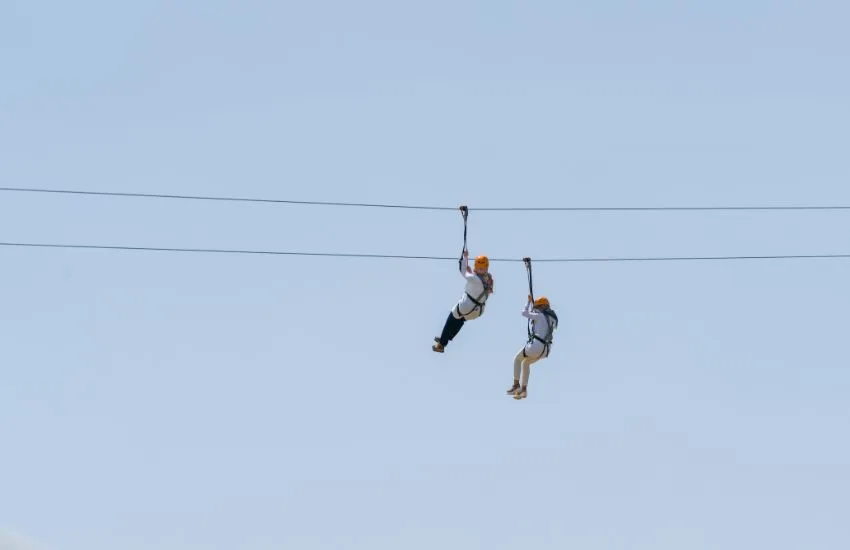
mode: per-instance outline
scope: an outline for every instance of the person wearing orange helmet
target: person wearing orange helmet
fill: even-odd
[[[506,393],[517,399],[527,398],[527,388],[531,365],[544,358],[549,356],[554,332],[558,324],[558,317],[552,309],[548,299],[544,295],[534,300],[529,294],[527,306],[522,310],[522,315],[529,319],[528,340],[524,347],[515,355],[514,364],[513,385]]]
[[[464,293],[448,315],[441,336],[433,338],[435,342],[432,348],[433,352],[444,353],[446,345],[456,337],[466,321],[475,319],[483,315],[487,298],[493,293],[493,278],[489,271],[489,258],[483,254],[475,258],[474,269],[469,268],[468,251],[464,248],[460,264],[460,271],[466,280],[466,284]]]

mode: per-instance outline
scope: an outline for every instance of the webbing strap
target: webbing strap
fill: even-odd
[[[529,287],[529,294],[534,301],[533,287],[532,276],[531,259],[528,257],[524,257],[523,260],[525,264],[527,271]]]
[[[532,275],[531,258],[526,256],[523,260],[525,264],[527,271],[528,280],[529,288],[529,294],[531,297],[532,303],[534,299],[533,290]],[[532,328],[532,324],[530,320],[529,320],[527,328],[528,332],[529,341],[531,341],[533,336]]]
[[[467,251],[467,230],[468,214],[468,210],[467,206],[463,205],[459,207],[459,209],[463,217],[464,227],[463,242],[463,246],[461,256],[459,259],[459,270],[463,273],[463,253]]]
[[[472,296],[467,293],[466,295],[472,300],[474,304],[472,309],[468,312],[462,314],[460,308],[460,303],[455,304],[454,309],[456,309],[459,316],[465,317],[471,314],[476,310],[480,310],[481,314],[483,314],[485,307],[486,303],[477,302]]]
[[[529,340],[530,344],[535,338],[543,343],[543,350],[540,355],[540,357],[548,356],[551,350],[550,344],[536,336]],[[522,350],[523,357],[528,357],[525,348]]]
[[[544,344],[544,351],[548,353],[548,351],[552,343],[535,335],[532,329],[533,322],[529,320],[527,329],[528,333],[528,342],[530,343],[536,339]],[[531,258],[528,257],[523,258],[527,271],[529,288],[529,292],[532,302],[534,301],[533,286],[533,280],[531,262]],[[553,313],[544,312],[547,322],[549,330],[547,335],[551,340],[551,337],[557,324],[557,316]],[[554,326],[553,323],[553,316],[554,318]]]

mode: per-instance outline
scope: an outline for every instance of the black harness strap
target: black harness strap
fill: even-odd
[[[468,207],[465,205],[461,205],[459,209],[462,215],[464,223],[463,244],[462,252],[458,263],[460,272],[464,274],[463,258],[463,254],[467,252],[468,220]],[[477,309],[480,309],[482,314],[484,309],[485,303],[480,300],[487,295],[487,285],[482,277],[478,275],[484,285],[484,292],[476,298],[467,292],[466,294],[475,305],[473,309],[464,315],[468,315]],[[459,305],[455,305],[458,315],[462,315],[460,311]]]
[[[526,266],[528,278],[529,288],[529,293],[534,300],[533,289],[532,274],[531,261],[531,257],[524,257],[523,260]]]
[[[533,299],[534,301],[532,275],[531,258],[526,256],[523,260],[525,264],[527,271],[528,280],[529,288],[529,294],[533,303]],[[529,343],[532,339],[533,335],[531,328],[531,322],[529,321],[527,330],[528,330]]]
[[[459,270],[463,273],[463,252],[467,252],[467,228],[468,214],[468,210],[467,206],[463,205],[459,207],[459,208],[463,217],[464,224],[464,228],[463,247],[461,256],[459,259]]]
[[[529,320],[527,329],[528,333],[528,344],[536,340],[537,340],[544,344],[543,356],[548,356],[551,344],[551,343],[533,333],[532,328],[532,321]],[[529,289],[529,294],[533,303],[534,300],[533,287],[533,281],[531,264],[531,260],[528,256],[523,259],[527,270]],[[543,311],[548,323],[550,324],[550,334],[557,325],[558,320],[556,314],[551,311]],[[523,356],[527,357],[524,349],[523,351]],[[554,319],[554,327],[552,324]]]

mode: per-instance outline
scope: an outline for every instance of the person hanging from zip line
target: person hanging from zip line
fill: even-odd
[[[469,268],[468,251],[464,249],[459,263],[460,271],[466,280],[464,293],[449,313],[444,325],[441,336],[434,338],[433,352],[443,353],[447,344],[455,338],[466,322],[480,317],[484,312],[486,300],[494,290],[494,283],[493,278],[489,271],[489,258],[484,255],[477,256],[474,263],[474,269]]]
[[[464,293],[449,313],[440,336],[434,338],[433,351],[440,353],[444,353],[446,347],[458,334],[466,321],[473,320],[483,315],[486,301],[489,295],[493,293],[493,278],[489,271],[489,258],[485,255],[477,256],[474,263],[474,270],[469,268],[469,253],[467,247],[467,232],[468,210],[467,206],[460,206],[459,209],[463,217],[464,224],[463,245],[461,257],[458,262],[459,271],[466,280]]]
[[[551,307],[549,300],[544,296],[534,299],[533,294],[529,294],[527,305],[522,311],[522,315],[528,319],[528,341],[516,355],[514,359],[513,378],[513,385],[506,393],[517,399],[523,399],[527,397],[527,387],[530,375],[530,370],[532,365],[542,359],[548,358],[553,340],[553,336],[558,324],[558,318],[556,313]],[[524,258],[529,274],[529,286],[531,291],[531,275],[530,258]]]

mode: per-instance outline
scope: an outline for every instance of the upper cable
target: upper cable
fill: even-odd
[[[313,201],[280,199],[256,197],[242,197],[126,192],[36,188],[0,187],[0,192],[11,192],[89,196],[206,201],[255,203],[285,204],[311,206],[351,207],[443,211],[456,211],[458,206],[413,205],[405,204],[344,202],[336,201]],[[720,205],[716,206],[545,206],[531,207],[469,207],[469,211],[553,211],[576,212],[638,212],[661,211],[797,211],[850,210],[850,205]]]

